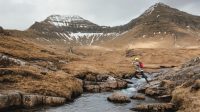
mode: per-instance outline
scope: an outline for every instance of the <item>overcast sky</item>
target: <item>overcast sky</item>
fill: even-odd
[[[200,15],[200,0],[0,0],[0,25],[7,29],[15,29],[24,30],[28,28],[36,21],[43,21],[47,17],[53,14],[68,15],[78,15],[95,23],[99,25],[106,25],[113,26],[120,25],[124,24],[137,17],[141,14],[152,5],[158,2],[162,2],[166,4],[179,9],[195,15]]]

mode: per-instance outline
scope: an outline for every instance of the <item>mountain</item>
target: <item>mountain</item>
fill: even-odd
[[[153,47],[196,47],[200,45],[200,18],[199,16],[195,16],[179,10],[171,7],[162,3],[158,3],[152,6],[137,18],[132,20],[128,23],[122,27],[126,26],[129,30],[124,34],[119,36],[118,38],[113,41],[104,43],[102,44],[111,47],[113,46],[118,47],[116,46],[122,47],[126,45],[130,47],[146,47],[144,48]],[[110,43],[116,43],[111,45]]]
[[[85,19],[79,16],[72,16],[52,15],[48,17],[42,22],[37,22],[30,27],[28,31],[34,31],[38,36],[36,39],[40,41],[44,41],[52,43],[60,43],[76,45],[99,45],[111,47],[136,46],[134,47],[141,46],[136,44],[140,43],[144,43],[146,47],[156,46],[161,47],[170,47],[174,46],[183,47],[187,47],[191,45],[198,45],[200,40],[200,16],[195,16],[179,10],[171,7],[162,3],[157,3],[152,6],[137,18],[132,20],[128,23],[124,25],[114,27],[104,26],[100,26]],[[150,41],[154,43],[150,43],[145,44],[146,40],[148,42]]]
[[[37,38],[38,40],[42,40],[49,41],[54,40],[58,42],[63,42],[66,44],[89,45],[91,45],[97,41],[101,41],[101,42],[105,41],[109,39],[113,39],[121,33],[113,29],[111,32],[110,27],[104,26],[100,26],[85,19],[79,16],[74,15],[74,16],[54,15],[52,15],[48,17],[43,21],[41,22],[35,22],[29,29],[29,30],[35,31],[41,35],[39,36],[45,37],[43,38]]]

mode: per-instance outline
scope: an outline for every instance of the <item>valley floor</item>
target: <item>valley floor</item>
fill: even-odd
[[[105,75],[105,74],[120,78],[124,77],[128,74],[130,75],[134,73],[134,69],[132,63],[132,56],[136,55],[139,56],[145,65],[145,71],[149,72],[157,69],[164,68],[169,68],[180,69],[181,64],[185,63],[187,61],[200,55],[200,49],[161,49],[157,48],[151,49],[110,49],[102,47],[93,46],[77,47],[72,48],[72,50],[70,53],[68,47],[49,46],[45,45],[38,44],[22,39],[14,37],[4,37],[0,37],[0,90],[1,96],[9,95],[9,91],[20,91],[19,93],[23,95],[26,94],[65,98],[66,101],[70,101],[83,93],[83,85],[82,80],[75,78],[81,74],[88,73],[88,72],[100,75]],[[0,108],[8,107],[10,106],[6,104],[1,103]]]

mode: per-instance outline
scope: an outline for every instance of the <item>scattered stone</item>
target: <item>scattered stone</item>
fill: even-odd
[[[115,93],[114,93],[106,99],[108,100],[108,101],[116,103],[130,103],[131,102],[130,98],[122,93],[117,92]]]
[[[145,96],[141,95],[135,95],[130,98],[132,99],[141,100],[145,100]]]

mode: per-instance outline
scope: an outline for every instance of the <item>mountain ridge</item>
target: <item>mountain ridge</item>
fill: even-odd
[[[158,34],[180,35],[184,35],[184,33],[177,30],[178,29],[182,29],[187,30],[189,29],[193,31],[200,30],[200,16],[195,16],[171,7],[162,3],[157,3],[149,8],[137,18],[132,20],[126,24],[118,26],[113,27],[107,26],[100,26],[81,17],[76,15],[74,18],[69,16],[56,15],[52,15],[48,17],[42,22],[37,22],[30,27],[29,30],[33,30],[39,32],[40,36],[45,38],[47,40],[54,39],[60,40],[64,42],[64,44],[89,45],[99,45],[102,43],[106,43],[107,41],[111,41],[116,39],[120,37],[124,37],[123,35],[130,31],[135,30],[131,38],[148,37],[153,37]],[[139,28],[141,30],[136,30]]]

